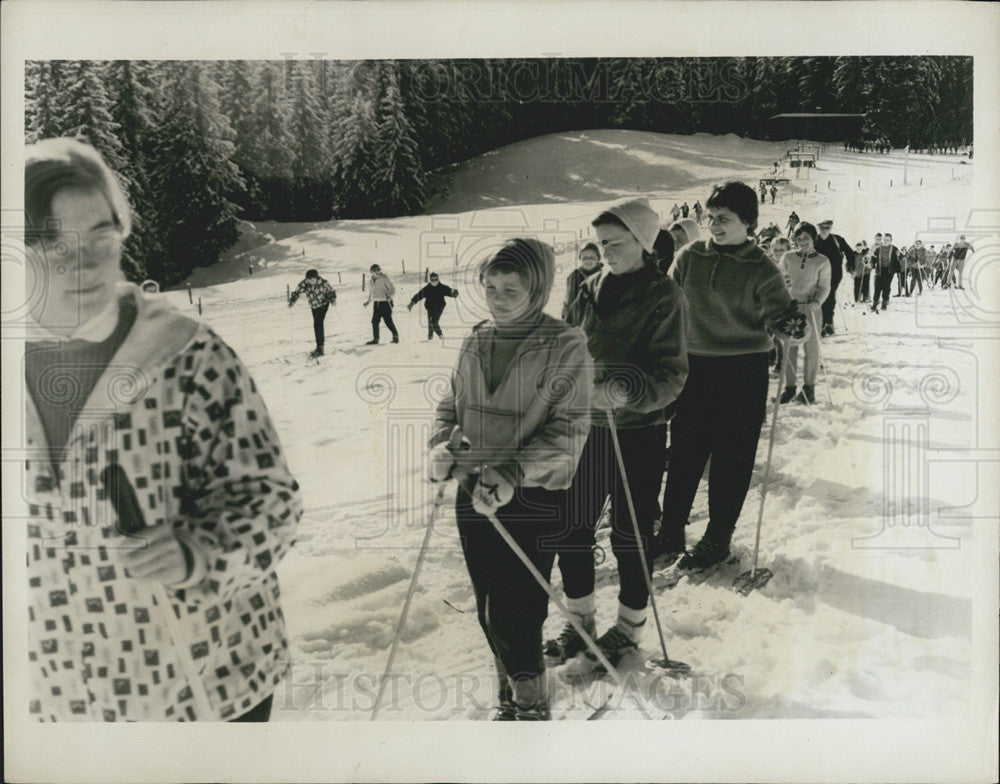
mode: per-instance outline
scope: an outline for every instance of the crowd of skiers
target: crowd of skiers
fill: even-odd
[[[916,239],[912,245],[899,247],[893,244],[893,236],[888,233],[876,233],[871,247],[864,240],[855,245],[855,262],[847,267],[854,284],[854,303],[871,303],[871,311],[878,312],[880,302],[883,310],[887,308],[895,279],[895,296],[909,297],[923,292],[925,283],[930,290],[936,287],[963,289],[964,273],[967,258],[973,247],[962,234],[957,241],[937,247],[933,245],[926,246],[922,240]]]

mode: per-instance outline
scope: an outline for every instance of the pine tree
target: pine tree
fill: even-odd
[[[421,210],[426,193],[426,180],[412,126],[406,116],[405,109],[400,93],[397,64],[391,61],[381,64],[377,81],[379,90],[373,150],[374,164],[374,180],[371,185],[373,214],[385,216],[404,214]]]
[[[246,189],[239,201],[246,215],[253,217],[262,217],[264,198],[253,175],[256,164],[255,160],[257,141],[252,107],[257,92],[259,63],[243,60],[219,63],[219,109],[228,119],[234,133],[235,151],[233,157],[246,183]]]
[[[98,61],[68,61],[64,68],[61,90],[63,97],[61,117],[62,135],[84,139],[100,152],[108,166],[119,175],[127,189],[131,184],[128,180],[128,168],[120,138],[121,129],[111,116],[111,103],[107,87],[107,65]]]
[[[166,100],[161,123],[155,135],[150,175],[157,202],[157,217],[162,231],[164,255],[155,268],[150,265],[149,274],[164,284],[176,283],[198,266],[207,266],[216,262],[221,252],[232,245],[238,237],[237,222],[239,208],[232,199],[244,186],[239,170],[232,160],[235,150],[232,130],[226,117],[219,111],[214,81],[202,74],[202,63],[186,61],[159,66],[172,85],[172,91]]]
[[[329,120],[324,103],[321,98],[322,92],[313,78],[315,67],[310,63],[296,63],[293,69],[293,96],[289,124],[292,157],[291,166],[297,220],[320,220],[329,218],[331,156],[327,131]]]
[[[25,65],[25,130],[26,142],[30,144],[46,138],[57,137],[63,135],[63,97],[61,93],[63,81],[62,74],[65,63],[55,60],[27,61]]]
[[[119,136],[127,163],[127,171],[131,186],[129,197],[132,210],[132,232],[122,248],[126,272],[130,279],[141,280],[146,277],[147,264],[162,256],[163,250],[159,235],[159,224],[148,171],[150,151],[156,125],[153,104],[153,91],[148,82],[150,78],[149,66],[141,61],[120,60],[108,64],[107,74],[113,98],[111,116],[120,129]]]
[[[373,97],[367,93],[363,80],[359,80],[353,68],[350,72],[340,74],[339,83],[331,104],[331,114],[333,118],[331,133],[333,208],[334,215],[339,218],[364,217],[368,209],[367,203],[371,194],[371,175],[373,171],[372,149],[374,144],[375,118]]]
[[[292,139],[289,133],[284,88],[284,64],[267,62],[260,65],[248,118],[252,133],[250,139],[245,139],[240,162],[242,170],[256,185],[261,196],[261,216],[279,220],[293,219],[290,209],[292,188]]]

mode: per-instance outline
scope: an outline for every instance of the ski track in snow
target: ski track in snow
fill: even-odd
[[[630,688],[612,698],[606,718],[643,718],[631,695],[677,719],[718,718],[937,717],[962,710],[970,696],[973,527],[956,512],[974,500],[976,476],[928,475],[924,484],[899,493],[886,460],[899,460],[910,476],[917,442],[929,451],[973,447],[983,423],[975,354],[935,325],[954,324],[964,293],[932,290],[917,298],[891,298],[889,311],[874,315],[850,304],[850,277],[840,287],[836,336],[824,339],[815,405],[786,404],[779,414],[761,538],[760,565],[775,572],[767,586],[743,597],[729,587],[733,575],[750,568],[777,377],[773,375],[754,475],[732,545],[742,560],[699,584],[687,579],[656,596],[670,657],[692,665],[694,678],[675,682],[642,664],[661,652],[651,613],[639,654],[623,664]],[[275,720],[365,720],[371,709],[423,538],[434,491],[423,480],[423,449],[432,415],[468,327],[483,317],[472,260],[441,275],[461,292],[441,319],[446,341],[426,342],[425,312],[402,307],[422,283],[422,273],[402,274],[385,260],[404,257],[414,268],[427,217],[379,221],[378,252],[364,232],[320,228],[342,242],[331,250],[304,234],[268,246],[266,274],[200,290],[207,319],[247,362],[274,418],[293,471],[303,488],[306,509],[296,545],[279,567],[291,645],[291,670],[275,701]],[[455,530],[451,488],[439,512],[379,720],[487,719],[494,699],[492,663],[476,617],[475,604]],[[850,243],[884,229],[902,238],[940,203],[962,201],[969,183],[948,181],[920,190],[896,190],[897,204],[872,217],[848,213],[836,191],[801,194],[795,203],[762,207],[762,225],[773,220],[782,226],[792,205],[806,220],[834,216]],[[307,305],[287,309],[282,288],[296,285],[306,266],[317,266],[338,288],[338,303],[327,316],[327,355],[317,361],[306,359],[313,334]],[[376,258],[397,284],[395,318],[403,339],[399,345],[362,346],[370,335],[359,279]],[[549,672],[557,718],[578,718],[606,684],[572,685],[561,666]],[[606,529],[598,535],[607,557],[597,570],[599,632],[613,621],[617,606],[617,571]],[[518,208],[530,218],[561,218],[560,229],[577,237],[599,205],[574,203]],[[557,249],[560,269],[547,311],[557,314],[574,251]],[[696,542],[708,521],[704,481],[692,511],[687,543]],[[845,177],[868,177],[865,157],[834,153]],[[674,201],[705,199],[700,181],[653,204],[665,213]],[[564,620],[551,606],[545,636],[557,635]],[[898,454],[886,451],[888,427],[904,439]],[[711,151],[712,139],[695,136],[684,142]],[[169,292],[177,306],[190,310],[185,292]],[[726,156],[739,156],[739,145],[729,144]]]

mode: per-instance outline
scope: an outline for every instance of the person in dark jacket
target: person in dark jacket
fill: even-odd
[[[336,292],[327,280],[321,277],[316,269],[310,269],[294,291],[290,294],[288,306],[293,307],[300,295],[304,293],[309,301],[312,312],[316,349],[309,355],[313,357],[322,356],[324,352],[325,335],[324,322],[329,306],[336,304]]]
[[[772,340],[769,331],[800,337],[805,335],[805,317],[788,291],[781,271],[747,235],[757,227],[758,207],[754,191],[744,183],[732,181],[716,185],[706,203],[710,239],[692,242],[677,255],[672,276],[686,297],[689,312],[688,375],[671,424],[672,452],[663,503],[662,524],[654,546],[655,554],[681,558],[676,566],[687,571],[706,568],[728,557],[730,541],[750,484],[768,391],[768,355]],[[708,458],[712,457],[708,484],[710,520],[703,538],[685,554],[685,527]]]
[[[833,220],[824,220],[818,224],[819,235],[815,243],[815,251],[825,256],[830,260],[831,268],[830,291],[822,305],[822,323],[821,336],[835,335],[835,330],[833,321],[836,307],[836,292],[843,278],[845,257],[849,269],[853,270],[855,257],[854,251],[842,236],[831,233]]]
[[[578,252],[579,267],[575,268],[566,278],[566,289],[562,311],[562,317],[565,321],[570,306],[576,298],[585,279],[602,268],[600,252],[596,244],[588,241]]]
[[[439,321],[446,304],[445,297],[458,298],[458,291],[440,282],[439,275],[435,273],[429,273],[429,282],[414,295],[407,306],[408,311],[419,301],[423,298],[428,318],[428,340],[432,340],[435,333],[443,339],[443,334],[440,328]]]
[[[881,245],[873,249],[868,261],[872,268],[875,282],[872,297],[872,312],[877,314],[880,297],[882,301],[882,310],[888,309],[892,278],[900,266],[898,249],[892,244],[892,235],[887,233],[881,236]]]
[[[592,552],[596,526],[606,495],[611,494],[611,543],[618,563],[619,601],[616,621],[596,642],[614,665],[628,652],[636,650],[643,629],[649,598],[639,547],[648,552],[664,466],[666,442],[666,409],[678,398],[687,374],[687,319],[685,298],[675,283],[657,269],[654,247],[660,220],[645,198],[630,198],[612,204],[593,221],[608,268],[588,278],[568,314],[568,323],[582,327],[594,365],[594,388],[591,396],[592,424],[568,497],[567,529],[551,544],[558,554],[567,607],[588,631],[596,629],[595,565]],[[548,658],[563,661],[584,650],[583,640],[569,623],[557,639],[546,644]],[[609,421],[611,414],[642,539],[637,541]]]

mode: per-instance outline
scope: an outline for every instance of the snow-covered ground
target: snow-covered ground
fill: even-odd
[[[902,245],[920,233],[927,245],[955,240],[958,231],[977,237],[964,291],[925,290],[923,296],[892,298],[889,311],[875,315],[851,302],[849,277],[841,284],[836,336],[825,339],[816,406],[786,405],[779,412],[759,560],[776,575],[764,589],[742,597],[723,580],[681,584],[656,596],[670,656],[693,665],[697,677],[674,684],[641,664],[660,650],[652,621],[628,676],[646,703],[680,718],[932,718],[965,716],[980,699],[977,649],[992,635],[994,594],[982,595],[982,574],[995,574],[997,502],[996,319],[1000,289],[996,261],[997,227],[968,228],[972,166],[953,156],[909,156],[908,186],[901,186],[903,157],[849,154],[830,148],[814,171],[793,178],[775,205],[763,205],[761,223],[785,225],[790,209],[814,223],[829,217],[850,243],[889,230]],[[292,651],[291,673],[276,702],[276,721],[367,720],[425,531],[433,495],[423,478],[423,446],[435,403],[447,382],[461,339],[485,312],[472,270],[501,234],[531,233],[555,243],[560,271],[548,310],[557,315],[577,245],[603,202],[640,187],[664,215],[674,202],[705,200],[711,180],[736,176],[752,183],[789,145],[701,135],[686,138],[598,130],[523,142],[520,157],[499,151],[509,176],[461,213],[307,226],[192,278],[207,318],[250,367],[267,401],[307,505],[297,544],[280,566]],[[449,502],[439,514],[379,720],[466,720],[487,718],[494,694],[491,659],[479,628]],[[335,285],[340,299],[327,318],[327,356],[317,363],[306,359],[313,333],[307,304],[288,310],[284,293],[313,265]],[[400,345],[361,346],[370,336],[360,279],[375,260],[395,280]],[[461,291],[441,319],[446,341],[427,342],[424,311],[404,309],[428,266]],[[770,403],[756,471],[733,541],[749,569],[771,419]],[[611,623],[616,604],[615,560],[598,565],[599,624]],[[550,680],[557,706],[579,705],[596,695],[566,684],[557,668]],[[555,188],[563,174],[581,182],[571,201],[526,202]],[[696,540],[708,520],[704,484],[695,502],[689,541]],[[618,694],[608,718],[643,718],[635,700]],[[668,167],[673,177],[658,184],[635,177],[652,166]],[[546,631],[555,634],[563,623],[553,606]],[[165,295],[190,310],[186,292]],[[459,175],[453,194],[469,190]]]

